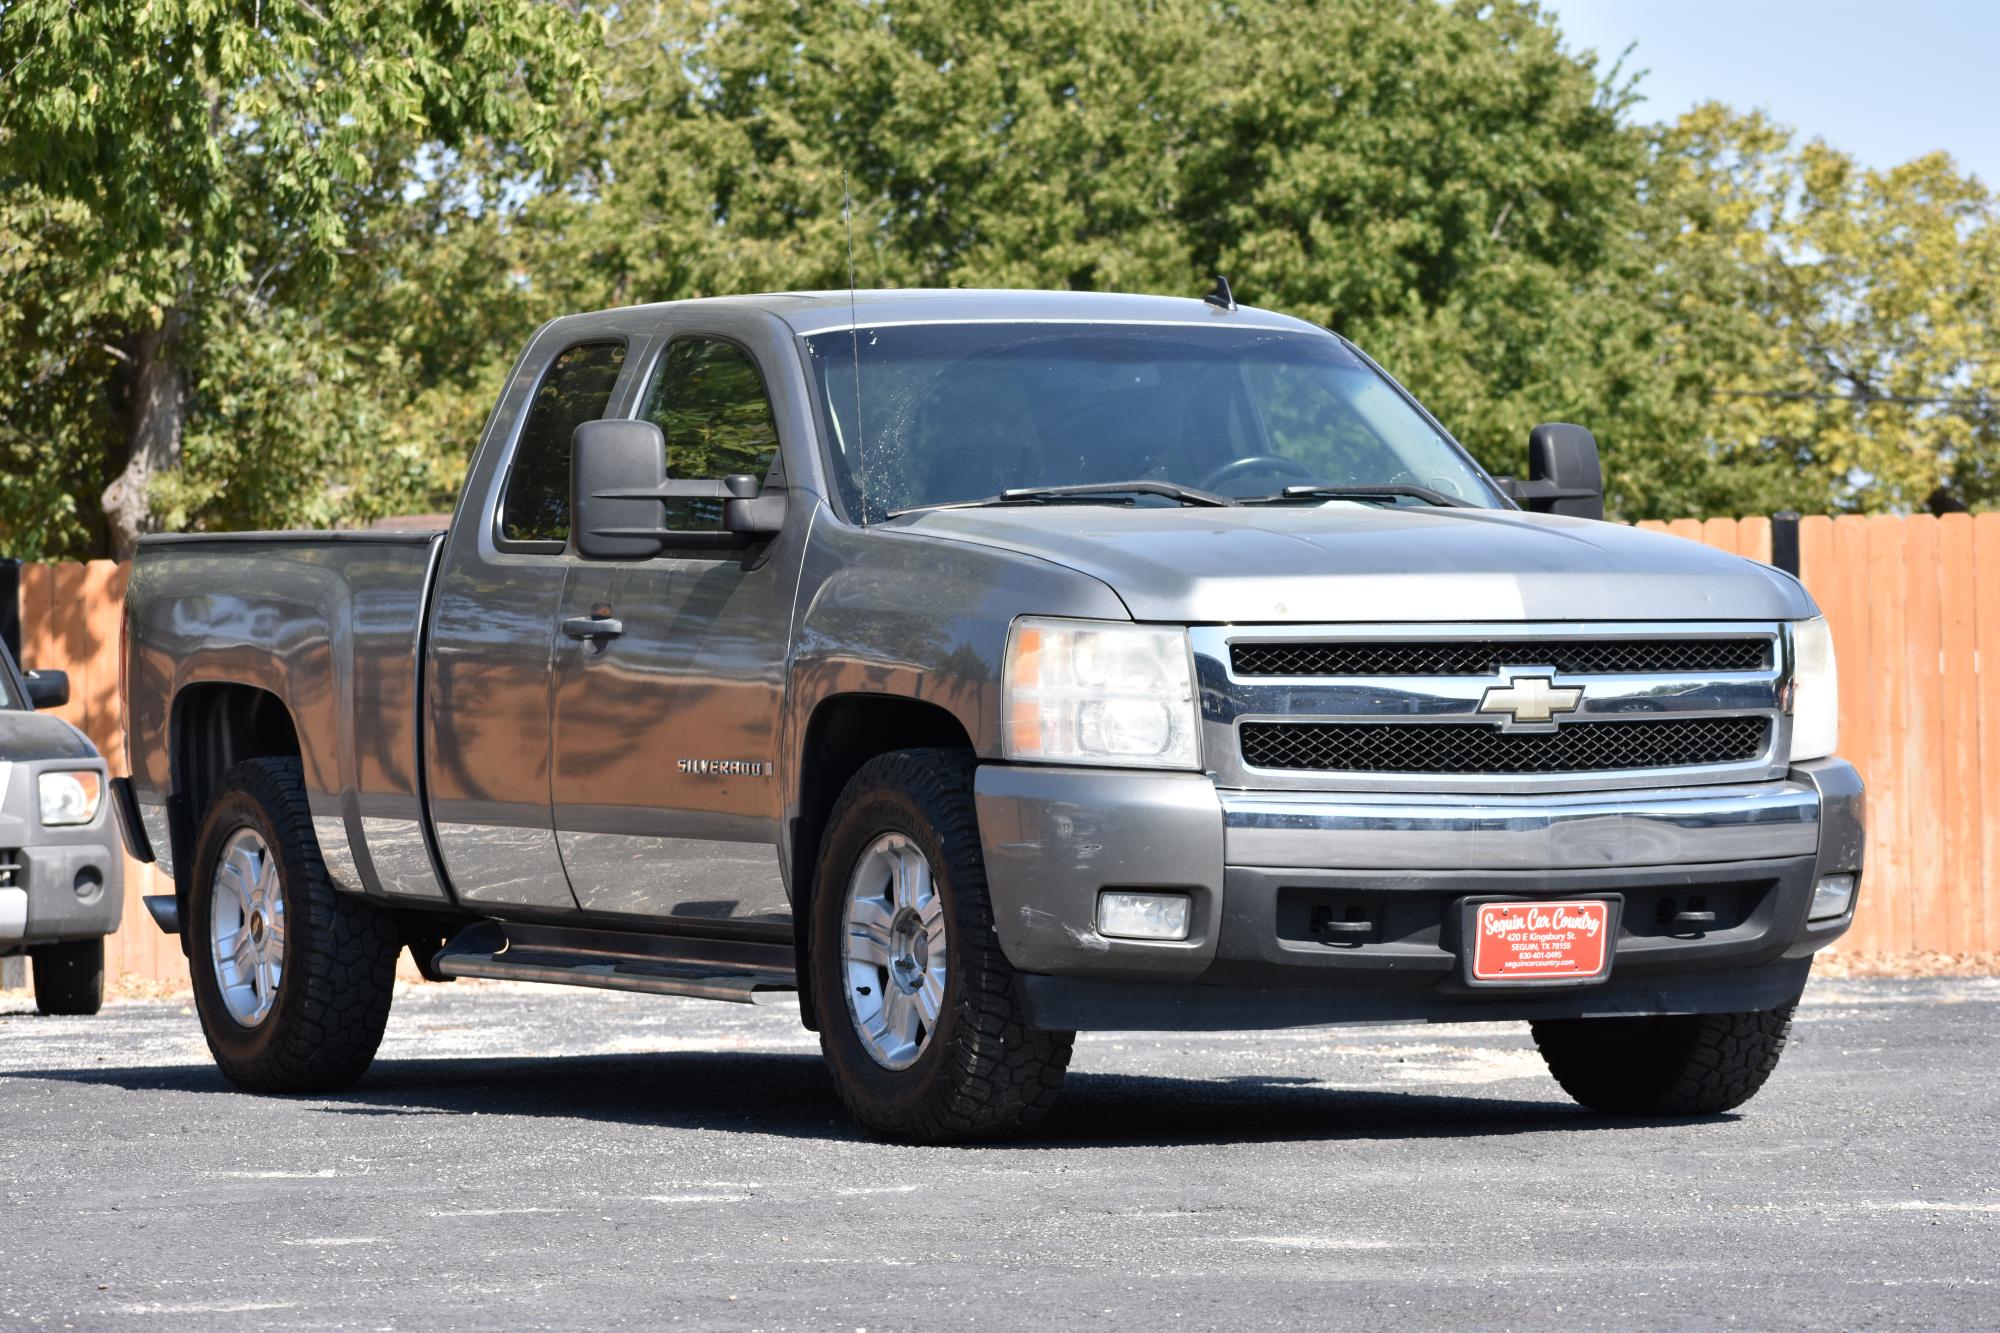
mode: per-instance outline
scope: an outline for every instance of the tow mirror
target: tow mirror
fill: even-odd
[[[34,709],[48,709],[62,707],[68,703],[70,696],[70,684],[67,672],[52,670],[30,670],[22,673],[27,700]]]
[[[1534,427],[1529,438],[1529,479],[1499,478],[1503,489],[1510,497],[1531,511],[1598,520],[1604,517],[1603,478],[1597,443],[1589,430],[1573,424],[1551,423]]]
[[[579,424],[573,436],[571,462],[572,522],[578,554],[589,559],[643,559],[667,549],[737,549],[781,530],[787,506],[785,491],[777,486],[764,495],[758,477],[734,474],[719,481],[674,481],[667,478],[664,435],[655,423],[635,420],[601,420]],[[720,500],[721,528],[666,529],[664,500]]]

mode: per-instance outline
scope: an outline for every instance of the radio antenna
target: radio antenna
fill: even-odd
[[[852,199],[847,169],[843,166],[842,174],[843,194],[843,211],[846,233],[850,302],[850,333],[853,367],[855,406],[855,468],[861,500],[862,523],[868,522],[868,499],[865,463],[865,429],[863,423],[855,264],[852,218]]]

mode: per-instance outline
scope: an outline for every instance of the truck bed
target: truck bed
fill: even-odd
[[[190,843],[205,796],[166,772],[169,729],[177,729],[207,755],[229,761],[263,753],[269,741],[242,723],[243,710],[214,707],[226,698],[241,703],[243,691],[262,691],[284,704],[296,736],[319,844],[331,873],[342,886],[371,894],[433,902],[444,898],[425,839],[420,764],[421,638],[430,571],[443,534],[436,532],[338,531],[155,536],[141,540],[125,605],[127,725],[135,797],[154,847],[168,863],[175,848],[174,827]],[[183,810],[170,811],[168,792],[179,792]]]

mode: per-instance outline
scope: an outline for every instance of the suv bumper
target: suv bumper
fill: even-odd
[[[1436,797],[1219,791],[1205,775],[983,765],[975,784],[997,933],[1042,1027],[1244,1027],[1408,1018],[1447,1021],[1770,1008],[1798,994],[1813,952],[1845,932],[1853,913],[1809,924],[1806,912],[1819,877],[1860,872],[1864,839],[1861,782],[1851,766],[1834,759],[1795,767],[1782,783],[1533,797]],[[1607,981],[1522,990],[1465,985],[1456,925],[1461,898],[1499,893],[1552,897],[1618,896],[1624,905]],[[1187,892],[1193,912],[1187,941],[1161,942],[1107,938],[1095,929],[1097,895],[1107,887]],[[1699,906],[1717,919],[1699,932],[1671,924],[1677,910]],[[1329,940],[1313,928],[1324,917],[1369,926]]]

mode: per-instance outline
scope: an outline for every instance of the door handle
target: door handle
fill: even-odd
[[[621,620],[606,615],[569,616],[560,623],[563,634],[574,639],[590,641],[608,640],[623,635],[624,627]]]

